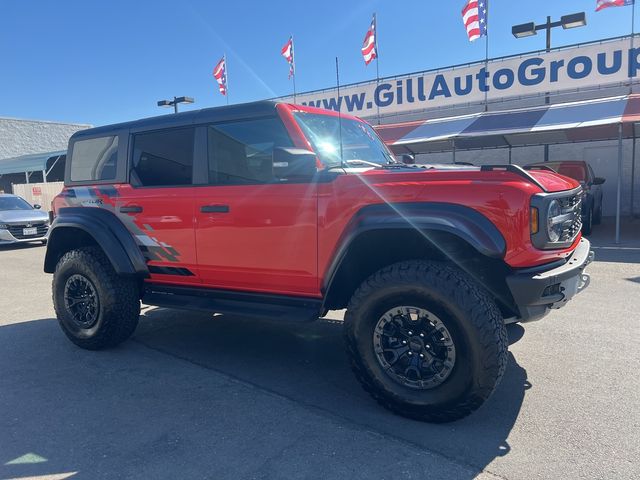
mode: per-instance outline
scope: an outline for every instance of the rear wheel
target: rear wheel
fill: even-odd
[[[594,222],[594,217],[593,206],[589,206],[586,216],[585,222],[583,223],[582,230],[583,234],[588,235],[592,234],[592,229]]]
[[[112,347],[124,341],[132,335],[137,325],[140,311],[139,289],[137,280],[118,276],[107,258],[99,248],[89,247],[67,252],[58,262],[53,279],[53,298],[54,306],[60,326],[70,340],[82,348],[94,350]]]
[[[504,373],[507,355],[507,338],[503,319],[493,300],[467,275],[454,267],[441,263],[421,261],[408,261],[392,265],[377,272],[364,282],[352,298],[345,317],[345,337],[352,367],[363,387],[383,406],[405,417],[432,422],[448,422],[467,416],[481,406],[493,391]]]
[[[598,225],[601,224],[602,218],[602,204],[600,204],[593,218],[593,223],[594,225]]]

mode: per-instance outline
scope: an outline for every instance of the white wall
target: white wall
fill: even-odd
[[[23,198],[32,205],[37,204],[41,205],[43,211],[51,211],[51,203],[54,197],[60,193],[64,186],[64,182],[49,182],[47,183],[19,184],[13,184],[13,193]]]
[[[0,158],[10,158],[28,154],[62,150],[66,150],[69,137],[78,130],[90,128],[90,125],[78,124],[72,124],[5,118],[0,118]]]

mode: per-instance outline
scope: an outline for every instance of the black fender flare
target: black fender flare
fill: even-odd
[[[506,252],[506,241],[496,226],[486,217],[476,210],[463,205],[437,202],[415,202],[411,203],[377,204],[364,207],[355,214],[345,228],[323,280],[322,290],[325,294],[329,291],[334,278],[346,256],[350,246],[360,235],[374,230],[389,229],[409,229],[423,231],[436,231],[450,233],[465,241],[481,254],[490,258],[503,259]]]
[[[50,229],[44,265],[44,272],[53,273],[60,255],[62,232],[66,229],[78,229],[89,235],[102,249],[118,274],[125,275],[139,275],[147,278],[149,274],[145,259],[132,235],[118,218],[111,212],[100,208],[69,207],[60,209]]]

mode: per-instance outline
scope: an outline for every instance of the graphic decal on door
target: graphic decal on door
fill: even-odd
[[[60,197],[68,207],[80,207],[101,208],[110,211],[122,222],[132,235],[147,261],[156,260],[165,260],[171,262],[179,262],[180,253],[174,247],[156,238],[153,228],[147,224],[138,225],[134,217],[126,213],[119,212],[116,204],[119,193],[115,187],[89,187],[75,187],[64,190]]]

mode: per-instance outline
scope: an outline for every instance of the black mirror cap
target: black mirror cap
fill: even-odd
[[[35,209],[41,209],[41,205],[37,204],[34,204],[33,207]]]
[[[404,164],[411,165],[415,164],[415,156],[410,154],[405,154],[401,155],[401,162]]]
[[[304,149],[289,147],[276,147],[273,151],[273,172],[275,177],[279,179],[312,179],[317,173],[316,155],[314,152]]]
[[[605,183],[606,179],[601,177],[595,177],[593,181],[593,185],[601,185]]]

